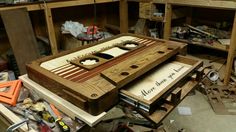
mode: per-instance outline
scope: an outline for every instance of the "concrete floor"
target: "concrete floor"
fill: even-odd
[[[197,94],[190,96],[186,97],[178,106],[179,107],[190,107],[192,112],[192,116],[188,116],[180,115],[178,112],[177,108],[174,109],[163,122],[165,128],[167,132],[176,132],[181,129],[185,129],[185,131],[183,132],[236,132],[236,115],[217,115],[215,114],[207,100],[207,97],[202,94],[198,92],[195,93]],[[170,120],[175,120],[171,123],[170,124]]]

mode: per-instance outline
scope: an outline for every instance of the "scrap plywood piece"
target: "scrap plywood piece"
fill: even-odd
[[[77,118],[83,121],[91,127],[99,123],[106,114],[106,112],[104,112],[96,116],[93,116],[77,107],[71,103],[63,99],[45,88],[31,80],[32,79],[29,79],[27,75],[22,75],[24,76],[20,76],[19,79],[22,80],[24,86],[34,91],[39,94],[40,98],[41,97],[50,103],[55,105],[58,109],[65,113],[69,116],[74,119]]]
[[[140,2],[139,5],[139,17],[145,19],[150,19],[153,14],[153,4],[150,2]]]
[[[206,87],[206,91],[209,102],[213,109],[216,114],[223,115],[235,115],[236,113],[235,100],[236,102],[236,92],[235,85],[226,86],[222,85],[223,86],[217,85],[211,85],[213,86]]]
[[[147,24],[147,20],[145,19],[138,19],[138,20],[135,26],[135,31],[134,32],[135,34],[144,35],[148,36],[148,28],[146,22]]]
[[[1,11],[1,15],[7,34],[15,57],[20,71],[20,75],[26,73],[25,65],[29,62],[38,58],[39,56],[39,52],[37,48],[37,43],[33,30],[30,18],[28,13],[26,9],[24,8],[20,8],[22,9],[15,9],[3,11]]]

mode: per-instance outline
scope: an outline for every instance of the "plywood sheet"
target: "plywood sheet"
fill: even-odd
[[[15,57],[17,62],[18,67],[20,71],[20,75],[26,73],[25,64],[30,62],[33,60],[37,59],[39,56],[39,52],[37,48],[37,43],[33,30],[30,18],[28,12],[25,7],[20,9],[15,9],[3,11],[0,12],[8,37],[11,46]]]

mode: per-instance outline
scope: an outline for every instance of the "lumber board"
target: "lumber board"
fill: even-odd
[[[39,51],[37,47],[37,43],[33,30],[30,18],[28,12],[25,7],[20,9],[16,9],[4,11],[1,11],[1,15],[7,34],[15,57],[17,62],[18,67],[20,71],[20,74],[25,74],[26,72],[25,64],[30,62],[38,58],[39,56]]]
[[[65,113],[70,117],[74,119],[77,118],[83,121],[91,127],[95,125],[101,121],[106,114],[106,112],[104,112],[96,116],[92,116],[92,115],[84,111],[67,101],[63,99],[57,95],[48,90],[40,85],[29,79],[27,75],[22,75],[24,76],[20,76],[19,79],[22,80],[23,84],[25,87],[35,91],[35,92],[39,94],[40,98],[41,97],[50,103],[54,104],[58,109]]]
[[[230,45],[227,59],[226,69],[225,73],[224,84],[227,85],[229,83],[231,75],[232,67],[234,59],[236,47],[236,36],[235,38],[236,34],[236,10],[235,13],[234,19],[232,32],[231,37]]]
[[[58,52],[57,43],[56,38],[55,31],[53,23],[53,20],[52,16],[51,9],[48,8],[46,4],[44,4],[45,7],[44,12],[46,20],[47,27],[49,39],[50,41],[51,50],[52,54],[57,54]]]

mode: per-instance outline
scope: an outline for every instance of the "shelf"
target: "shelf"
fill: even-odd
[[[190,44],[204,47],[214,49],[223,51],[228,52],[229,46],[227,46],[223,45],[218,42],[214,42],[213,45],[205,44],[198,42],[196,42],[188,40],[175,38],[170,38],[170,40],[182,42]]]
[[[52,8],[50,9],[57,8],[68,7],[75,6],[91,4],[95,3],[94,2],[94,0],[66,0],[64,1],[55,1],[47,2],[46,5],[47,3],[47,8]],[[44,3],[42,2],[35,2],[37,3],[23,4],[17,4],[4,6],[0,7],[0,11],[2,10],[6,10],[20,8],[27,8],[28,11],[43,10],[44,8]],[[100,3],[115,2],[114,0],[96,0],[96,3]]]
[[[236,8],[236,2],[232,1],[216,0],[218,1],[214,0],[153,0],[153,3],[161,3],[166,4],[166,3],[174,5],[192,6],[197,7],[214,8],[219,8],[224,9],[235,10]]]

